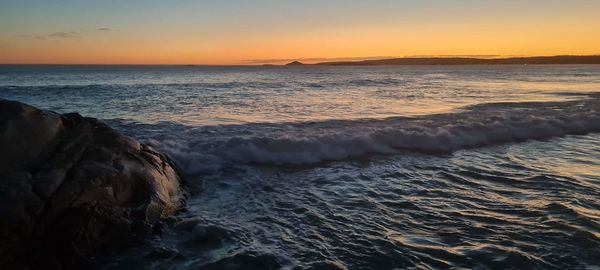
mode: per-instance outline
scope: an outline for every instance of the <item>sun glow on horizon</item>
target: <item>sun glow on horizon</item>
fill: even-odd
[[[62,5],[36,1],[0,1],[0,63],[59,64],[247,64],[278,63],[294,59],[316,62],[325,59],[374,58],[378,56],[453,55],[535,56],[544,55],[591,55],[600,53],[600,21],[594,13],[600,9],[599,1],[545,1],[543,5],[538,1],[505,1],[473,3],[465,0],[449,2],[445,1],[333,1],[325,3],[318,1],[272,1],[212,3],[208,1],[175,1],[169,4],[156,1],[141,2],[137,5],[115,1],[101,3],[81,3],[63,0]]]

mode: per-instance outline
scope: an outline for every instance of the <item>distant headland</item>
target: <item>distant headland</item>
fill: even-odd
[[[577,56],[571,55],[563,55],[559,56],[547,56],[525,57],[495,58],[482,58],[460,57],[412,57],[374,60],[352,61],[342,61],[322,62],[314,64],[305,64],[298,61],[289,62],[286,66],[318,65],[327,66],[368,66],[391,65],[532,65],[555,64],[600,64],[600,55]]]
[[[298,61],[295,61],[291,62],[285,65],[288,66],[302,66],[306,64],[303,63]]]

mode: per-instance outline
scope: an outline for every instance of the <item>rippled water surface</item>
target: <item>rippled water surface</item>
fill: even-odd
[[[427,66],[405,67],[122,67],[0,66],[0,98],[15,99],[60,112],[76,111],[106,120],[110,125],[149,144],[173,157],[192,189],[187,210],[169,222],[162,235],[144,245],[93,259],[99,269],[396,269],[437,269],[454,268],[499,269],[598,269],[600,265],[600,94],[600,66]]]

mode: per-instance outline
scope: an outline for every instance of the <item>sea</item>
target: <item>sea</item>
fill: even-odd
[[[75,112],[98,119],[168,155],[179,169],[190,191],[186,209],[167,222],[161,234],[141,245],[92,257],[96,269],[600,269],[600,65],[345,66],[108,66],[0,65],[0,98],[15,100],[60,113]]]

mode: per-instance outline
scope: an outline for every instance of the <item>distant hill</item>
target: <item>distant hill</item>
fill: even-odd
[[[505,65],[514,64],[518,65],[535,64],[600,64],[600,55],[594,55],[590,56],[551,56],[529,57],[495,58],[490,59],[484,58],[452,57],[433,57],[421,58],[417,57],[374,60],[326,62],[319,63],[316,65],[325,65],[336,66],[340,65],[347,66],[361,66],[384,65]]]
[[[291,62],[285,65],[288,66],[300,66],[305,65],[305,64],[298,61],[295,61]]]

